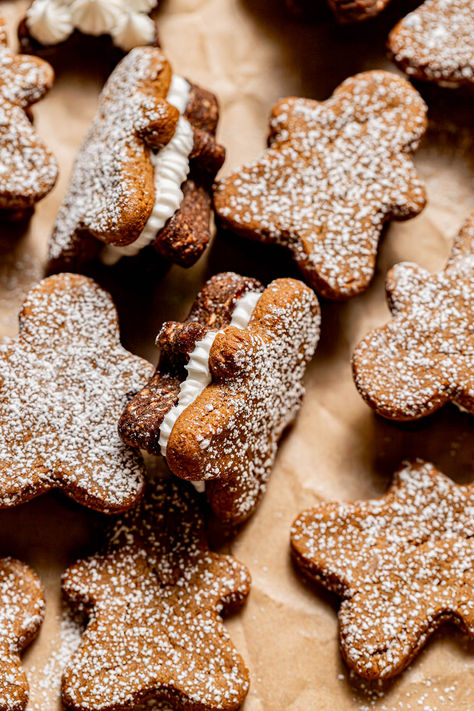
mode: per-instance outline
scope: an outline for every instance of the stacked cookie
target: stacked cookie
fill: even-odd
[[[64,706],[77,711],[120,711],[155,702],[190,711],[231,711],[241,706],[249,690],[250,675],[220,616],[242,607],[251,590],[249,569],[232,556],[210,551],[206,524],[217,521],[230,540],[257,510],[268,486],[283,434],[296,421],[305,393],[305,375],[318,347],[322,317],[318,297],[343,302],[367,291],[375,273],[379,239],[389,221],[411,219],[422,211],[428,198],[412,159],[427,128],[427,106],[406,79],[378,69],[348,77],[326,101],[292,97],[281,99],[272,109],[267,147],[260,156],[216,180],[226,152],[216,139],[220,108],[215,95],[177,74],[150,32],[144,34],[154,3],[33,1],[19,33],[39,51],[65,41],[75,29],[96,35],[109,34],[127,54],[117,63],[98,97],[97,110],[78,153],[48,242],[47,276],[31,288],[19,313],[19,333],[0,347],[0,509],[10,509],[55,489],[106,518],[102,544],[88,557],[72,563],[63,575],[63,597],[88,620],[80,644],[63,671],[61,693]],[[433,465],[417,459],[403,465],[383,498],[349,504],[323,503],[299,515],[291,529],[291,553],[302,572],[340,596],[340,647],[347,665],[363,678],[382,679],[401,673],[439,625],[450,620],[474,636],[474,485],[455,485]],[[474,415],[474,219],[472,215],[459,232],[444,270],[433,275],[408,262],[394,266],[386,278],[392,321],[366,335],[352,354],[354,386],[378,415],[398,422],[424,418],[449,402]],[[291,256],[301,278],[287,274],[266,284],[249,275],[224,270],[207,278],[186,317],[163,322],[156,338],[159,355],[156,367],[122,347],[117,313],[110,294],[84,273],[94,271],[112,282],[135,270],[192,266],[208,250],[214,213],[219,241],[224,229],[239,239],[281,246]],[[2,211],[7,219],[24,219],[55,184],[56,160],[31,126],[29,106],[51,88],[54,72],[44,60],[10,51],[2,28],[0,75],[4,117],[0,141],[4,158]],[[40,579],[26,564],[7,556],[0,559],[0,711],[23,711],[28,703],[28,685],[19,654],[40,630],[45,604]],[[417,12],[425,19],[404,21],[391,35],[391,46],[434,12],[428,1]],[[469,83],[469,60],[453,57],[449,83]],[[381,9],[340,5],[338,12],[373,14]],[[423,59],[423,78],[446,80]],[[154,457],[161,471],[151,475],[144,462]],[[400,47],[392,54],[406,67]]]

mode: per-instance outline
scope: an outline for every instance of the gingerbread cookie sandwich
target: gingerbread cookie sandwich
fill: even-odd
[[[199,257],[208,243],[211,207],[210,188],[216,173],[224,159],[224,150],[214,139],[218,118],[218,106],[214,96],[172,73],[170,64],[158,48],[142,47],[131,51],[118,65],[107,82],[100,97],[98,111],[76,159],[69,188],[59,212],[49,246],[50,271],[80,270],[86,262],[97,257],[107,264],[113,264],[125,257],[133,257],[146,249],[163,260],[190,267]]]
[[[336,90],[331,98],[324,102],[295,98],[282,99],[273,109],[270,125],[269,148],[258,158],[217,183],[214,194],[216,213],[224,227],[244,237],[288,248],[306,280],[318,292],[330,299],[346,299],[364,292],[373,276],[379,239],[384,225],[391,219],[406,219],[419,213],[425,205],[425,190],[414,169],[411,157],[426,129],[426,106],[417,92],[403,79],[386,71],[369,71],[347,79]]]
[[[474,87],[474,0],[426,0],[422,4],[398,23],[391,32],[388,39],[388,48],[393,61],[412,78],[436,83],[442,87],[457,88],[463,86]]]
[[[117,315],[111,298],[91,280],[75,274],[62,274],[43,280],[30,291],[20,311],[18,336],[0,347],[0,508],[15,506],[56,487],[80,503],[106,513],[118,512],[134,505],[142,494],[144,467],[141,457],[121,441],[117,432],[117,421],[126,403],[154,372],[149,363],[127,352],[120,344]]]
[[[4,22],[0,16],[0,90],[1,102],[0,115],[1,119],[0,146],[2,168],[0,172],[0,210],[6,218],[20,219],[33,208],[35,204],[50,192],[56,181],[58,170],[56,161],[50,150],[43,143],[32,125],[30,106],[41,99],[51,88],[54,78],[52,67],[41,59],[29,55],[16,54],[9,49]]]
[[[105,35],[109,36],[115,46],[126,52],[137,46],[150,45],[157,43],[157,33],[155,23],[149,14],[158,5],[158,0],[33,0],[27,10],[26,14],[19,27],[19,37],[21,45],[38,50],[65,43],[75,32],[95,37]]]
[[[285,428],[294,420],[301,405],[304,373],[318,343],[320,318],[319,307],[314,293],[299,280],[277,279],[265,288],[259,282],[231,273],[222,273],[209,280],[197,298],[188,318],[182,323],[166,322],[156,340],[162,354],[155,374],[146,386],[126,407],[119,424],[120,435],[127,444],[164,456],[172,472],[179,477],[193,481],[198,490],[204,490],[214,512],[223,521],[234,524],[242,522],[253,512],[266,486],[277,452],[278,442]]]
[[[90,618],[81,642],[64,673],[62,687],[63,702],[67,708],[79,711],[126,711],[145,701],[165,702],[179,710],[234,711],[240,707],[247,693],[249,684],[248,672],[241,657],[233,645],[221,619],[221,613],[239,609],[250,591],[250,577],[246,568],[232,556],[212,553],[208,549],[202,517],[195,492],[184,484],[171,479],[160,479],[152,486],[140,505],[116,521],[104,553],[94,555],[71,566],[63,576],[63,591],[70,603],[87,612]]]
[[[399,421],[412,420],[431,414],[447,402],[452,402],[474,415],[474,212],[464,225],[454,242],[451,255],[443,271],[437,274],[430,274],[416,265],[409,263],[397,264],[387,275],[386,288],[393,319],[385,325],[370,332],[357,347],[353,356],[353,372],[356,385],[363,398],[379,415]]]
[[[20,654],[36,636],[42,623],[44,612],[44,598],[42,586],[36,574],[25,564],[12,558],[1,558],[0,564],[0,711],[24,711],[27,705],[29,688],[26,675],[21,666]]]
[[[474,526],[472,513],[474,505],[474,485],[458,486],[430,464],[417,460],[399,470],[388,493],[380,499],[350,503],[323,503],[301,514],[294,522],[291,533],[292,553],[297,564],[305,574],[342,597],[339,613],[341,651],[348,666],[361,676],[372,679],[388,678],[400,673],[412,660],[432,633],[445,622],[453,622],[474,638]]]

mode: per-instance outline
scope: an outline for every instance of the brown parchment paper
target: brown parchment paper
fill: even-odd
[[[296,424],[284,439],[266,495],[257,513],[232,541],[223,541],[215,531],[213,544],[230,550],[250,568],[254,586],[245,610],[228,621],[228,629],[251,670],[251,688],[244,711],[348,711],[379,710],[469,711],[474,709],[474,643],[450,626],[438,633],[404,674],[387,685],[369,684],[351,675],[340,659],[337,641],[337,599],[303,580],[289,560],[289,525],[300,511],[323,498],[348,500],[382,495],[394,469],[407,455],[430,459],[459,483],[473,479],[474,444],[473,419],[450,406],[418,424],[398,425],[377,419],[359,397],[352,382],[349,361],[354,346],[366,331],[388,319],[383,283],[386,270],[399,260],[412,260],[433,271],[443,266],[453,235],[474,205],[474,156],[473,97],[426,86],[421,88],[430,108],[430,127],[415,162],[427,185],[429,204],[419,218],[390,226],[382,243],[376,278],[366,294],[345,304],[322,303],[322,336],[316,356],[306,375],[307,394]],[[219,137],[229,150],[223,172],[252,157],[265,145],[269,109],[279,97],[292,94],[325,99],[345,76],[377,66],[394,69],[385,59],[384,44],[388,31],[410,4],[395,0],[385,14],[364,26],[338,28],[324,9],[313,24],[296,22],[285,15],[280,0],[162,0],[157,16],[162,43],[176,71],[213,90],[220,98],[222,113]],[[60,708],[58,695],[61,667],[80,635],[61,608],[60,574],[71,561],[97,547],[100,517],[54,492],[13,510],[0,512],[0,554],[15,555],[34,566],[46,588],[47,614],[40,635],[24,656],[31,686],[30,711],[54,711]],[[18,309],[28,288],[42,275],[47,238],[66,188],[74,155],[95,111],[98,92],[110,66],[101,52],[76,51],[50,54],[58,76],[51,94],[35,108],[36,126],[59,160],[61,173],[56,189],[39,205],[29,226],[0,227],[0,337],[16,334]],[[174,267],[150,284],[128,278],[125,270],[114,282],[106,272],[98,276],[112,292],[119,308],[125,346],[155,362],[154,338],[163,320],[183,317],[204,279],[219,270],[230,269],[266,280],[296,273],[287,255],[277,249],[220,235],[204,258],[189,271]],[[0,3],[13,40],[18,19],[27,7],[26,0]]]

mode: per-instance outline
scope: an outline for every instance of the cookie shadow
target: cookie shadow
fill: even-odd
[[[474,442],[474,418],[450,404],[429,416],[413,422],[401,423],[391,421],[373,414],[371,438],[373,445],[372,449],[374,453],[373,470],[387,481],[387,485],[391,480],[394,472],[400,465],[402,460],[420,458],[433,463],[441,471],[458,483],[463,484],[473,482]]]
[[[262,34],[280,46],[284,65],[295,69],[300,95],[320,99],[327,98],[338,84],[347,77],[361,71],[377,68],[396,69],[386,56],[386,42],[389,30],[406,14],[421,3],[416,0],[393,0],[385,10],[377,16],[364,22],[338,26],[324,0],[318,0],[315,11],[308,17],[297,18],[285,10],[284,0],[241,0],[241,4],[252,18]]]

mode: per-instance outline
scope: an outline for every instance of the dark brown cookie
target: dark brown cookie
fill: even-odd
[[[81,270],[88,261],[98,257],[110,265],[123,257],[136,255],[145,249],[182,266],[189,266],[197,260],[209,242],[210,190],[214,177],[224,159],[224,149],[214,141],[219,111],[213,95],[172,74],[170,65],[159,49],[142,47],[131,51],[117,66],[102,91],[96,116],[76,159],[68,192],[60,209],[49,245],[49,271]]]
[[[15,506],[53,488],[59,488],[80,503],[103,512],[118,512],[135,504],[142,494],[144,467],[140,454],[123,444],[117,433],[117,421],[124,406],[153,373],[153,366],[128,352],[120,345],[117,315],[111,297],[91,280],[78,275],[61,274],[43,280],[30,291],[20,313],[19,336],[2,345],[0,352],[0,508]]]
[[[3,20],[0,16],[0,93],[1,97],[0,120],[0,159],[2,167],[0,173],[0,209],[18,217],[24,212],[29,210],[52,189],[56,181],[58,169],[55,158],[38,136],[32,125],[30,106],[43,98],[53,84],[54,76],[52,67],[44,61],[36,57],[13,53],[8,47],[6,32]]]
[[[428,415],[450,400],[474,415],[474,212],[464,225],[454,242],[451,255],[443,271],[437,274],[430,274],[414,264],[402,263],[394,266],[387,276],[386,287],[389,304],[393,317],[391,321],[368,334],[357,347],[353,356],[353,370],[355,383],[363,398],[379,415],[396,420],[412,420]]]
[[[379,240],[384,224],[393,219],[406,219],[419,213],[425,205],[425,190],[414,169],[412,156],[426,128],[426,105],[408,82],[389,72],[371,71],[349,78],[338,87],[331,98],[324,102],[293,98],[283,99],[274,107],[270,124],[269,148],[257,159],[243,166],[216,184],[214,194],[216,212],[223,226],[244,237],[268,243],[276,243],[289,249],[304,277],[315,290],[331,299],[347,299],[365,291],[373,276]]]
[[[390,0],[326,0],[338,23],[344,24],[364,21],[376,16],[387,6]],[[287,5],[291,11],[302,15],[315,14],[319,5],[321,4],[321,0],[286,0]]]
[[[0,711],[24,711],[28,701],[28,682],[20,661],[20,654],[36,636],[42,623],[44,612],[44,598],[42,586],[36,574],[25,564],[12,558],[2,558],[0,564]]]
[[[240,607],[249,593],[250,577],[246,568],[231,556],[212,553],[208,549],[202,516],[194,492],[184,484],[169,479],[156,481],[140,505],[116,521],[112,531],[106,552],[78,562],[67,570],[63,579],[63,589],[68,601],[89,613],[89,621],[80,646],[64,673],[62,687],[63,701],[67,707],[79,711],[125,711],[146,700],[166,701],[182,711],[234,711],[240,707],[248,690],[248,672],[225,629],[219,614]]]
[[[307,575],[342,597],[339,613],[341,651],[348,665],[359,674],[368,678],[388,678],[400,673],[411,661],[432,633],[444,622],[453,622],[474,637],[474,525],[473,521],[474,485],[458,486],[442,474],[431,464],[416,460],[398,471],[389,492],[380,499],[353,503],[323,503],[301,514],[293,525],[291,535],[292,552],[297,563]]]

